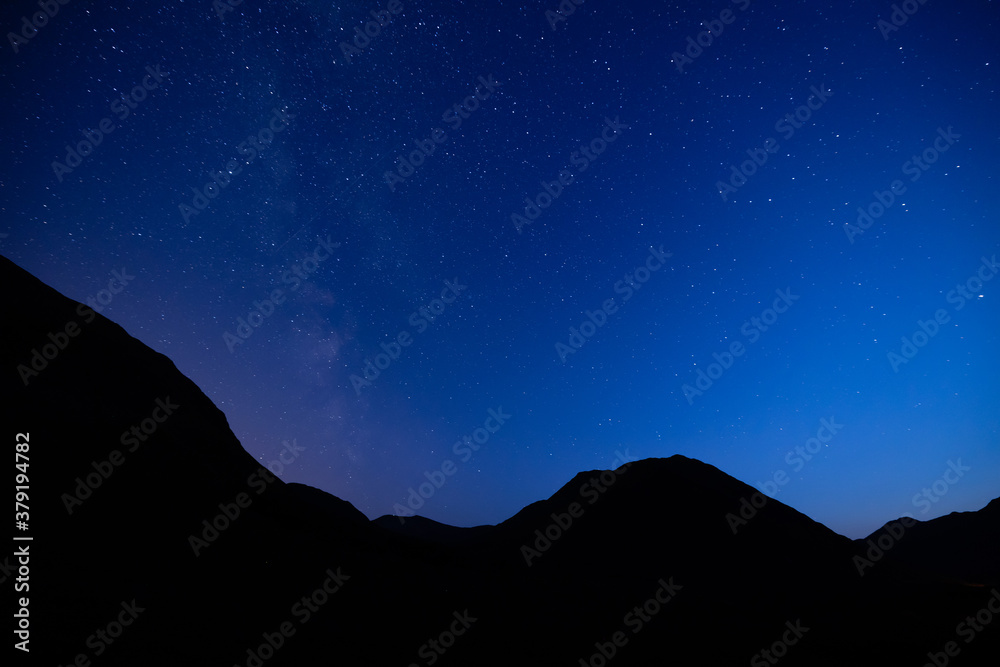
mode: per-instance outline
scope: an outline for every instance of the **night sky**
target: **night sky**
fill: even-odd
[[[782,501],[849,537],[860,537],[904,513],[923,519],[980,508],[1000,493],[1000,281],[998,80],[997,3],[978,1],[889,2],[765,3],[752,0],[605,3],[537,2],[356,1],[99,3],[71,0],[27,29],[39,3],[19,0],[0,9],[2,117],[7,158],[0,170],[0,252],[74,300],[86,301],[173,362],[222,409],[247,452],[287,480],[313,485],[349,501],[372,518],[423,503],[416,513],[457,526],[496,523],[553,492],[582,470],[616,467],[625,460],[681,454],[700,459],[749,484],[767,486]]]

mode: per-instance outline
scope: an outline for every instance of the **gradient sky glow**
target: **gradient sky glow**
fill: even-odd
[[[450,460],[455,468],[417,513],[454,525],[498,523],[588,469],[613,467],[616,459],[690,455],[752,485],[788,473],[777,498],[843,534],[858,538],[906,512],[920,519],[980,508],[1000,493],[1000,284],[990,260],[1000,254],[997,6],[989,2],[926,3],[891,32],[892,2],[586,2],[552,27],[545,14],[560,3],[245,1],[220,17],[210,0],[189,0],[162,6],[67,3],[28,39],[4,40],[0,71],[7,156],[0,175],[0,252],[72,299],[98,299],[116,270],[132,276],[101,312],[172,361],[222,409],[247,451],[264,464],[281,456],[284,440],[302,448],[279,476],[342,496],[371,517],[386,514]],[[70,172],[52,167],[105,121],[114,128]],[[0,10],[2,32],[19,32],[38,4],[18,0]],[[913,502],[959,461],[967,468],[936,503]],[[785,456],[817,435],[825,419],[841,425],[808,461]],[[887,357],[922,328],[936,333],[896,370]],[[352,380],[386,348],[396,357],[366,386]],[[675,58],[711,26],[724,28],[688,63]],[[382,10],[384,24],[363,48],[343,49]],[[844,226],[875,203],[884,208],[861,235]],[[747,181],[721,195],[717,184],[746,162]],[[737,342],[743,351],[721,375],[711,365]],[[684,396],[702,370],[717,377],[702,395]],[[592,334],[570,355],[566,347],[581,327]],[[411,173],[396,157],[426,151]],[[238,344],[240,317],[258,325]],[[549,205],[526,213],[525,197]]]

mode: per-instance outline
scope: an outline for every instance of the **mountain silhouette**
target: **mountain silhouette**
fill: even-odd
[[[899,519],[862,540],[851,540],[711,466],[683,456],[635,461],[613,470],[581,472],[554,493],[496,525],[457,529],[422,517],[368,519],[351,504],[317,489],[278,480],[244,451],[221,412],[171,361],[128,335],[121,327],[53,290],[3,257],[0,274],[7,291],[5,324],[0,335],[6,434],[29,434],[30,526],[11,551],[30,545],[30,593],[15,592],[17,557],[2,560],[5,596],[30,596],[30,664],[287,665],[843,665],[995,664],[1000,646],[1000,611],[975,631],[963,619],[1000,602],[1000,499],[976,512],[957,513],[925,522]]]

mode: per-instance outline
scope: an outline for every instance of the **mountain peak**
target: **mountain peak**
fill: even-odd
[[[57,293],[3,259],[0,274],[8,288],[12,326],[0,328],[0,353],[8,370],[26,366],[34,374],[7,373],[4,388],[12,429],[30,436],[32,618],[37,659],[65,665],[92,656],[95,630],[111,627],[124,605],[149,611],[102,650],[101,664],[256,664],[266,654],[274,656],[268,664],[304,664],[333,651],[347,664],[409,664],[434,641],[451,643],[445,659],[453,664],[501,665],[520,655],[525,664],[570,664],[615,645],[615,665],[659,664],[665,658],[685,664],[743,664],[799,621],[810,633],[786,660],[811,665],[922,660],[928,646],[943,646],[958,619],[986,605],[986,586],[998,577],[997,500],[978,512],[957,514],[916,525],[875,566],[878,577],[860,577],[854,565],[858,545],[708,464],[681,455],[629,462],[613,470],[588,470],[496,526],[456,528],[423,517],[367,519],[349,503],[312,487],[282,482],[244,452],[221,411],[165,357],[130,337],[122,328]],[[998,642],[984,633],[962,659],[994,650]],[[398,609],[406,619],[386,631],[384,616]]]

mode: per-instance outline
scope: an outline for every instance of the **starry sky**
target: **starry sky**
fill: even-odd
[[[0,10],[4,39],[0,76],[6,159],[0,169],[0,252],[71,298],[92,303],[136,338],[167,356],[219,406],[248,452],[288,481],[310,484],[348,500],[370,517],[411,511],[456,526],[498,523],[586,470],[615,467],[625,460],[683,454],[716,466],[850,537],[861,537],[904,513],[923,519],[982,507],[1000,493],[999,279],[997,86],[1000,15],[990,1],[908,3],[895,14],[892,2],[761,3],[756,0],[525,2],[264,0],[102,4],[75,0],[42,17],[37,3],[18,0]]]

